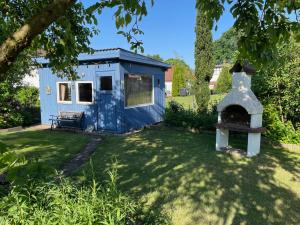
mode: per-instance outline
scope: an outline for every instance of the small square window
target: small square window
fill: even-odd
[[[111,91],[112,89],[112,76],[102,76],[100,79],[100,90],[105,91]]]
[[[80,103],[92,103],[93,101],[93,89],[92,82],[81,82],[76,84],[78,85],[77,88],[78,92],[77,101]]]

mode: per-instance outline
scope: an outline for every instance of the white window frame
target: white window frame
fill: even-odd
[[[56,86],[57,92],[56,90],[57,96],[57,103],[62,104],[72,104],[72,82],[70,81],[58,81],[60,82],[56,82]],[[59,97],[60,93],[59,94],[60,89],[59,88],[59,84],[65,84],[63,83],[70,84],[71,88],[71,101],[60,101]]]
[[[128,75],[132,75],[147,76],[151,76],[152,78],[152,99],[151,103],[139,104],[130,106],[126,106],[126,100],[125,102],[126,97],[125,94],[126,96],[125,89],[125,75],[127,74],[124,74],[124,83],[123,81],[124,85],[124,108],[126,109],[142,107],[155,105],[154,104],[154,99],[155,97],[154,92],[155,92],[154,90],[155,86],[154,79],[154,75],[142,74],[136,74],[138,73],[133,74],[127,73]]]
[[[76,103],[78,104],[89,105],[94,104],[94,85],[93,81],[77,81],[75,82],[76,88]],[[79,101],[79,85],[77,85],[81,83],[91,83],[92,85],[92,102],[85,102]]]

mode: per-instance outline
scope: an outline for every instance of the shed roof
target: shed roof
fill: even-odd
[[[100,62],[102,61],[117,60],[129,62],[133,62],[143,64],[159,67],[166,69],[170,68],[171,66],[170,65],[154,59],[148,57],[140,54],[134,53],[130,51],[120,48],[110,48],[106,49],[96,50],[93,54],[89,54],[85,53],[79,54],[78,58],[79,62],[86,62],[91,61],[95,62],[99,61]],[[46,64],[48,63],[48,59],[44,58],[37,58],[37,62],[42,64]]]

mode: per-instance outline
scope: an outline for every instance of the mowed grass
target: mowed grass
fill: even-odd
[[[181,104],[185,109],[193,109],[195,107],[193,101],[194,103],[194,96],[192,95],[188,96],[183,96],[171,97],[167,97],[166,100],[166,105],[168,105],[171,100],[172,102],[172,100],[177,102]]]
[[[195,100],[195,97],[192,95],[188,96],[185,96],[169,97],[166,98],[166,106],[168,106],[169,102],[173,100],[179,103],[186,109],[195,109],[197,108]],[[209,109],[212,106],[210,105],[214,105],[222,99],[225,95],[221,94],[210,95]]]
[[[55,171],[60,169],[64,162],[70,159],[83,148],[90,138],[91,137],[76,134],[74,133],[59,132],[43,130],[44,131],[30,131],[6,133],[0,133],[1,152],[5,152],[12,151],[16,153],[18,159],[17,163],[13,165],[13,167],[8,170],[8,179],[12,181],[16,184],[20,184],[25,183],[29,178],[38,179],[43,179],[47,180],[57,173]],[[0,173],[5,171],[0,171]]]
[[[158,210],[165,210],[170,216],[174,224],[178,225],[193,224],[240,224],[249,225],[280,224],[293,225],[300,224],[300,152],[271,147],[263,144],[261,153],[258,157],[248,158],[215,152],[215,134],[197,134],[165,127],[158,127],[145,130],[141,132],[127,136],[105,136],[92,159],[92,167],[89,162],[77,175],[79,180],[89,180],[95,177],[100,183],[105,177],[106,171],[116,158],[119,176],[118,184],[122,190],[143,201],[148,207]],[[230,144],[239,147],[245,147],[245,136],[236,136],[231,139]]]

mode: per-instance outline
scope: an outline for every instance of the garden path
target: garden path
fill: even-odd
[[[72,175],[75,171],[85,163],[95,151],[97,147],[98,144],[100,143],[101,139],[100,137],[94,137],[96,138],[92,138],[90,142],[84,147],[84,149],[77,154],[69,161],[65,163],[64,164],[62,167],[62,175],[64,176],[68,176]]]

